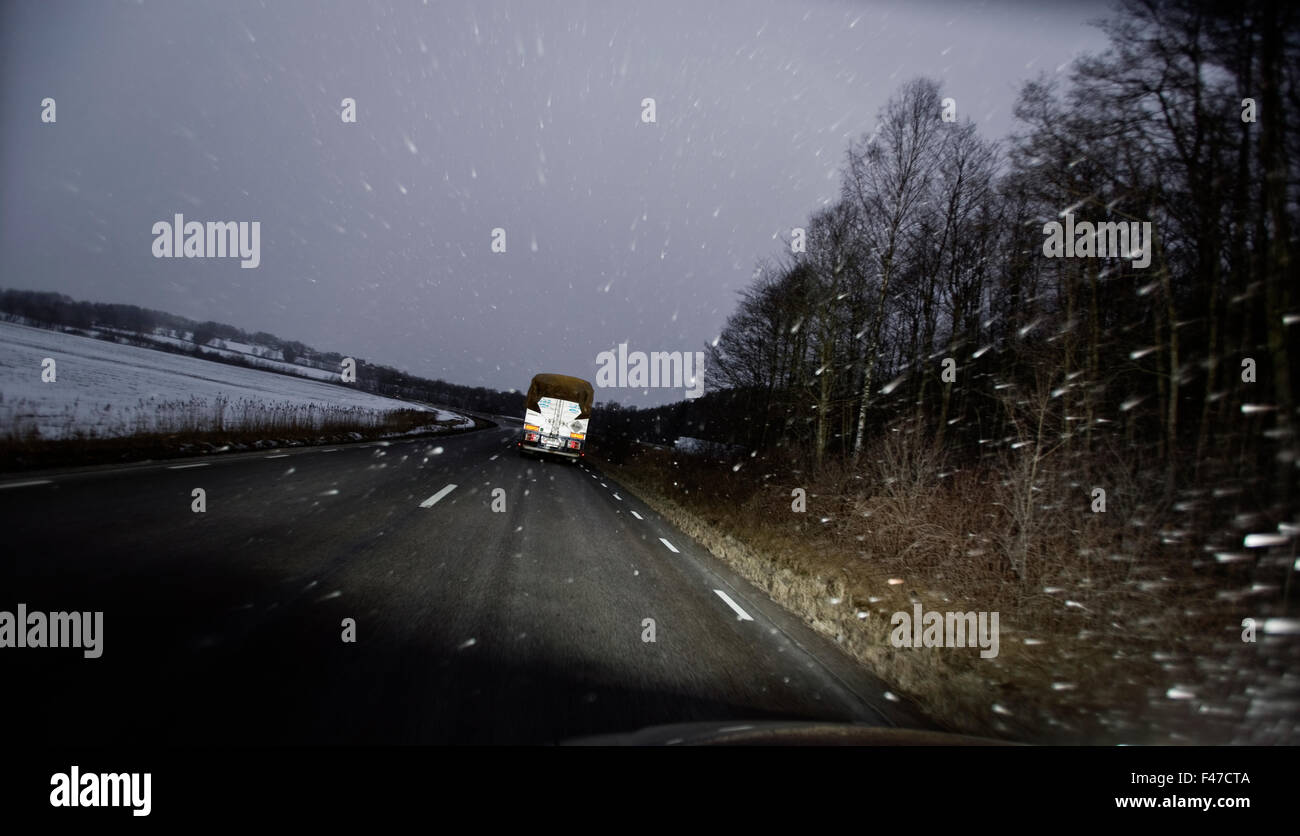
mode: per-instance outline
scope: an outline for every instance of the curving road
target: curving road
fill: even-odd
[[[707,721],[818,720],[923,728],[929,725],[905,703],[885,698],[886,687],[591,466],[519,458],[514,448],[515,425],[501,427],[437,439],[256,453],[54,474],[31,474],[0,480],[0,517],[9,554],[0,559],[0,610],[104,611],[103,656],[89,660],[77,649],[1,648],[0,663],[18,744],[553,743],[658,725]],[[194,488],[206,492],[206,512],[192,511]],[[355,619],[355,642],[343,642],[344,619]],[[654,619],[655,642],[643,641],[646,619]]]

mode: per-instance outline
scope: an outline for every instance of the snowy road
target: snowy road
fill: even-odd
[[[9,537],[0,567],[1,610],[103,611],[102,657],[88,660],[78,649],[0,649],[0,671],[14,699],[12,733],[40,744],[371,742],[548,743],[663,724],[699,721],[816,720],[926,727],[904,704],[884,697],[885,687],[613,482],[583,466],[520,459],[512,445],[516,428],[506,426],[442,439],[295,450],[0,480],[0,519]],[[206,512],[194,512],[194,489],[205,491]],[[355,620],[355,642],[344,642],[348,618]]]

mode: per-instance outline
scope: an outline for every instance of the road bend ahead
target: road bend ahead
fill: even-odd
[[[18,741],[31,744],[548,743],[663,724],[705,721],[816,720],[924,727],[907,705],[886,699],[884,686],[592,467],[519,458],[509,426],[439,439],[280,451],[0,480],[0,513],[8,554],[0,560],[0,611],[103,611],[102,657],[89,659],[78,649],[0,648],[0,667]],[[206,512],[193,511],[195,488],[205,491]],[[355,642],[344,642],[345,619],[355,619]],[[655,642],[644,641],[646,619],[654,619]]]

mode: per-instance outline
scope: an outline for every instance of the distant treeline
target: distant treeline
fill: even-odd
[[[41,325],[87,331],[99,328],[149,335],[161,331],[192,343],[192,347],[175,346],[148,340],[127,338],[123,341],[160,350],[199,356],[205,359],[265,369],[250,360],[222,355],[203,349],[216,339],[252,345],[278,353],[285,363],[338,372],[345,354],[319,351],[300,342],[285,340],[267,332],[250,333],[231,325],[210,321],[201,322],[165,312],[128,305],[79,301],[58,293],[7,289],[0,291],[0,312]],[[386,396],[478,411],[514,415],[522,410],[522,394],[417,377],[391,367],[370,363],[355,357],[357,364],[357,383],[348,387]]]

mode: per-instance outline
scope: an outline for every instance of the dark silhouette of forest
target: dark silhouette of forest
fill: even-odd
[[[1119,457],[1150,487],[1170,496],[1181,487],[1235,479],[1280,500],[1295,493],[1296,374],[1290,362],[1300,339],[1296,242],[1300,196],[1300,52],[1296,10],[1270,3],[1128,2],[1105,26],[1112,43],[1104,54],[1084,57],[1066,74],[1026,82],[1014,107],[1020,129],[1003,144],[986,139],[934,81],[920,78],[902,86],[880,113],[877,128],[846,148],[838,201],[818,210],[806,223],[806,249],[765,259],[708,356],[705,397],[649,410],[606,404],[597,417],[607,436],[665,441],[684,435],[743,445],[752,450],[783,449],[803,467],[858,459],[867,443],[905,422],[915,443],[938,448],[961,462],[1053,448],[1057,459]],[[1068,213],[1081,224],[1150,223],[1150,266],[1136,267],[1132,258],[1046,258],[1044,226]]]

